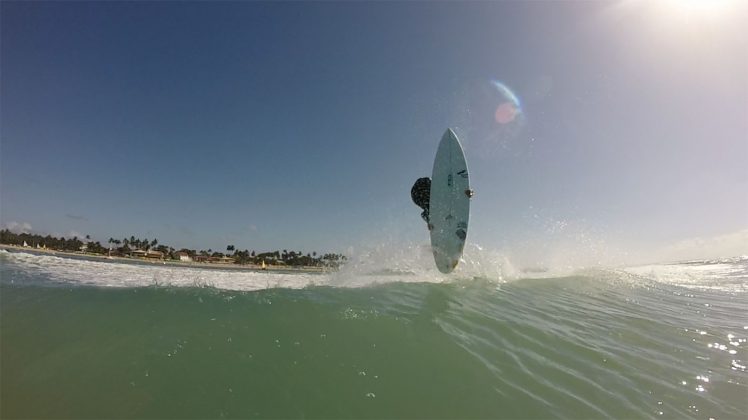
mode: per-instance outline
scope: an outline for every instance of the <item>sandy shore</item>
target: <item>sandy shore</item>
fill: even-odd
[[[36,254],[41,254],[52,255],[60,257],[82,257],[110,262],[134,262],[157,265],[166,265],[199,268],[241,270],[260,271],[302,272],[317,273],[333,271],[336,269],[326,267],[300,266],[302,267],[267,265],[264,269],[260,266],[255,264],[236,264],[216,263],[194,262],[187,262],[172,260],[155,260],[146,258],[105,256],[104,255],[81,252],[60,251],[56,250],[26,247],[14,245],[0,244],[0,249],[3,249]]]

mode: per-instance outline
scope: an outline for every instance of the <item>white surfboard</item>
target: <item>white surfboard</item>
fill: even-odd
[[[430,233],[432,249],[437,267],[441,273],[449,273],[453,271],[462,256],[463,250],[467,235],[471,191],[469,185],[469,177],[467,165],[461,145],[456,135],[451,129],[447,129],[441,140],[435,157],[432,175],[430,195],[430,207],[429,216],[431,227]]]

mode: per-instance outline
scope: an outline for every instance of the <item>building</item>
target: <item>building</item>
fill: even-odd
[[[178,256],[179,261],[186,262],[192,262],[193,260],[191,256],[186,252],[181,251],[176,253],[177,257]]]
[[[137,249],[139,250],[134,250],[129,253],[133,257],[152,259],[163,259],[164,255],[161,251],[149,250],[148,251]]]
[[[133,257],[145,258],[147,252],[143,250],[138,249],[130,251],[130,256]]]
[[[146,252],[145,258],[150,259],[163,259],[164,256],[162,252],[158,251],[150,250]]]
[[[226,264],[231,264],[235,262],[235,261],[233,257],[225,256],[219,258],[218,257],[217,263]]]

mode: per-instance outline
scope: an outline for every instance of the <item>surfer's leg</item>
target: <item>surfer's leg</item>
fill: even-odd
[[[421,214],[421,216],[427,224],[427,227],[429,231],[433,229],[433,225],[430,222],[428,209],[424,209],[424,210]]]

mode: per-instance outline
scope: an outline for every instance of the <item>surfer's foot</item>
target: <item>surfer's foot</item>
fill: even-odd
[[[465,192],[465,193],[468,198],[472,198],[474,195],[474,190],[470,189],[466,189]]]
[[[429,223],[428,225],[427,223],[427,227],[429,231],[433,230],[434,226],[433,225]]]

